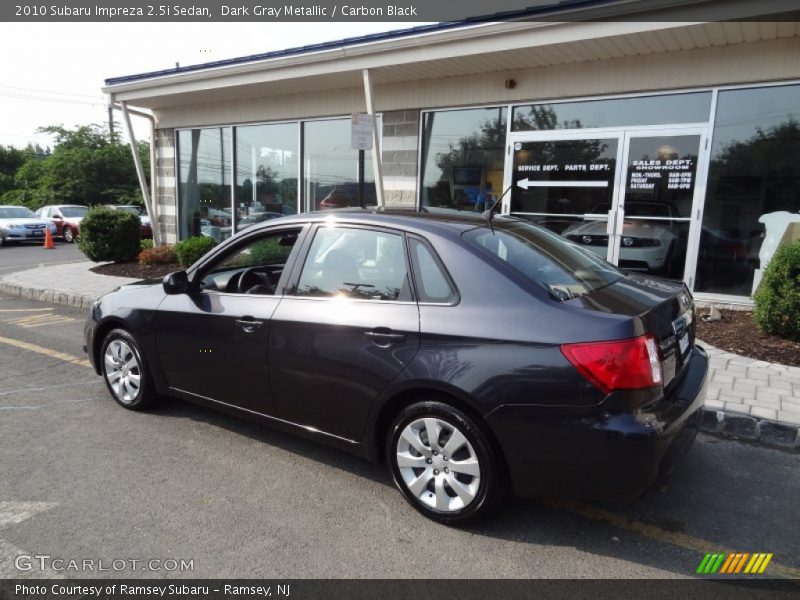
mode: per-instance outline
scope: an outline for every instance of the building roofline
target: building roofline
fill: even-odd
[[[461,21],[443,22],[370,34],[326,42],[222,60],[105,79],[104,84],[108,87],[201,71],[205,71],[257,62],[298,56],[334,50],[343,50],[349,47],[376,44],[392,40],[431,34],[507,21],[533,20],[534,17],[540,17],[559,12],[590,8],[606,5],[620,4],[620,0],[561,0],[547,5],[472,17]],[[626,4],[630,1],[623,0],[622,4]]]

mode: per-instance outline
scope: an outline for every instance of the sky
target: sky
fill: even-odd
[[[413,26],[418,23],[310,23],[9,23],[0,23],[0,145],[23,147],[30,142],[52,147],[52,137],[35,133],[38,127],[62,124],[68,127],[93,123],[108,124],[107,103],[100,89],[107,78],[157,70],[236,57]],[[146,119],[133,117],[135,135],[138,139],[149,140],[149,125]],[[121,125],[121,113],[115,112],[115,119]]]

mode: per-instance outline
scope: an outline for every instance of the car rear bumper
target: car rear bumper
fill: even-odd
[[[515,494],[524,497],[564,498],[586,500],[625,500],[639,497],[659,482],[672,471],[693,442],[700,427],[709,357],[701,347],[695,347],[680,381],[669,394],[655,404],[631,413],[598,412],[590,415],[570,416],[542,414],[541,408],[526,406],[502,406],[490,413],[487,419],[505,454]]]

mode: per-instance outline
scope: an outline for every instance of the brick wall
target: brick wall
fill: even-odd
[[[387,206],[415,207],[416,203],[417,166],[418,156],[419,111],[413,110],[401,110],[382,113],[382,148],[384,187],[386,195],[385,201]]]
[[[176,183],[174,129],[157,129],[155,133],[156,155],[156,180],[155,191],[156,213],[158,217],[158,225],[162,241],[174,244],[177,240],[177,225],[176,221],[177,209],[177,192]]]

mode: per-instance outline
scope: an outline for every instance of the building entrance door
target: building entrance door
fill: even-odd
[[[690,285],[697,253],[690,251],[699,244],[698,218],[703,186],[697,185],[697,174],[702,173],[706,132],[704,128],[641,128],[624,130],[560,131],[511,133],[505,168],[505,187],[512,187],[504,199],[503,212],[526,218],[559,234],[623,268],[687,281]]]

